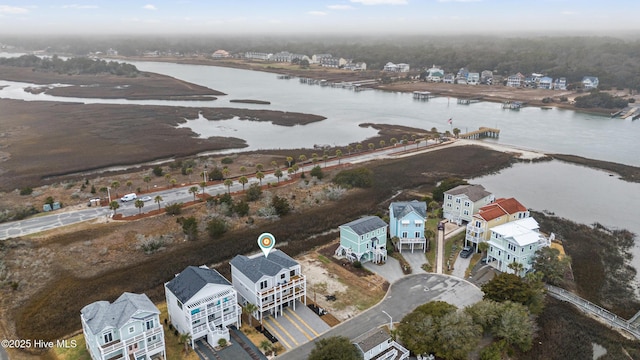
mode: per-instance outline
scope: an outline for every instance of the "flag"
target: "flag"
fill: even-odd
[[[452,122],[452,118],[451,117],[448,121],[448,125],[449,123],[451,126]]]

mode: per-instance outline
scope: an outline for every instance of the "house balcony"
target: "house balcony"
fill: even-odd
[[[257,292],[257,297],[262,298],[269,295],[298,287],[304,287],[306,283],[306,279],[305,276],[300,274],[301,275],[296,275],[290,278],[290,281],[282,284],[279,284],[269,289]]]
[[[306,293],[305,288],[296,288],[291,291],[287,293],[281,293],[278,297],[276,293],[276,298],[263,302],[259,303],[259,311],[263,312],[271,309],[281,305],[289,301],[297,299],[303,297]]]

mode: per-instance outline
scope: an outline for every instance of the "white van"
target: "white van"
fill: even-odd
[[[137,199],[137,197],[136,193],[125,194],[121,199],[120,198],[121,202],[125,202],[132,201]]]

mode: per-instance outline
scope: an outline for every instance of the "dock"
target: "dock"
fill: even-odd
[[[507,101],[503,103],[502,108],[502,109],[515,110],[520,110],[525,104],[524,102],[516,101]]]
[[[418,100],[428,100],[436,96],[431,93],[432,92],[424,91],[414,91],[413,94],[413,99]]]
[[[480,126],[479,130],[472,131],[464,134],[459,134],[457,138],[466,139],[470,139],[474,140],[484,138],[498,138],[499,136],[500,130],[495,128],[481,127]]]
[[[483,100],[483,97],[481,96],[477,96],[479,97],[465,98],[458,98],[457,100],[457,104],[465,105],[469,105],[473,103],[479,102]]]

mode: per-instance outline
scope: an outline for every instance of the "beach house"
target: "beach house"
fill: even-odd
[[[539,232],[539,226],[536,220],[532,217],[528,217],[491,228],[491,235],[488,242],[489,246],[487,254],[487,263],[501,272],[511,273],[515,273],[518,268],[517,275],[522,276],[533,269],[533,261],[536,251],[541,248],[546,246],[550,246],[550,240]]]
[[[86,347],[92,360],[103,360],[132,359],[136,360],[159,359],[166,359],[163,327],[159,320],[160,311],[145,294],[136,294],[125,292],[112,303],[105,301],[98,301],[85,306],[81,310],[81,320],[83,333],[86,343]]]
[[[204,338],[211,346],[217,346],[220,339],[230,340],[228,326],[233,325],[239,328],[241,324],[241,317],[242,309],[238,304],[236,291],[228,280],[215,270],[204,266],[199,267],[189,266],[165,284],[165,294],[169,319],[174,328],[181,334],[189,334],[192,347],[196,340]]]
[[[444,193],[443,208],[443,218],[461,225],[462,221],[470,222],[474,214],[482,207],[495,201],[495,196],[484,189],[483,185],[461,185],[449,190]]]
[[[424,228],[427,215],[427,207],[425,202],[415,200],[408,202],[392,202],[389,207],[389,222],[390,238],[397,237],[397,242],[395,245],[399,252],[402,252],[403,247],[408,247],[413,253],[415,246],[425,252],[426,250],[426,239],[424,233]]]
[[[492,203],[484,206],[479,209],[478,213],[473,215],[471,221],[466,225],[465,246],[476,246],[476,250],[479,243],[488,241],[491,234],[490,229],[496,226],[524,218],[529,217],[531,212],[515,198],[499,198]]]
[[[388,225],[377,216],[367,216],[339,226],[340,236],[340,244],[336,251],[336,256],[344,256],[351,261],[368,262],[372,262],[377,263],[386,261],[387,253],[386,246]]]
[[[262,253],[251,256],[238,255],[232,259],[230,263],[231,267],[232,283],[239,296],[239,301],[243,306],[250,303],[258,307],[253,315],[262,322],[263,317],[270,314],[276,317],[282,314],[284,307],[289,306],[295,310],[297,301],[306,304],[306,277],[302,274],[300,264],[279,249],[272,249],[267,257]]]

